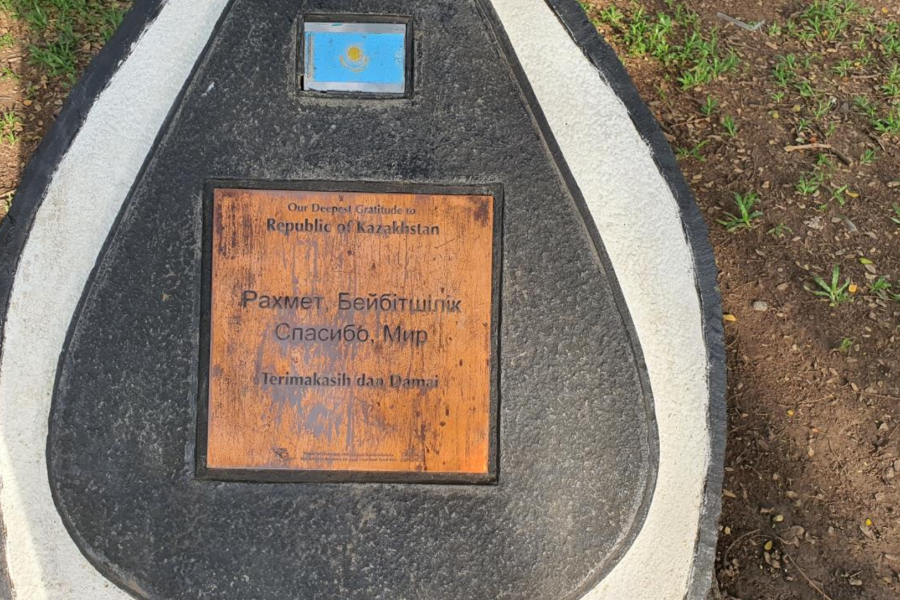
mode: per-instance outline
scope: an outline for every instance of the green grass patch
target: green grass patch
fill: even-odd
[[[88,57],[82,55],[82,47],[105,43],[120,24],[131,2],[112,0],[0,0],[0,9],[10,12],[17,19],[27,23],[30,33],[27,44],[29,63],[42,69],[50,78],[61,78],[68,83],[73,83],[79,67]]]
[[[778,56],[776,60],[776,64],[773,71],[773,76],[778,85],[786,88],[797,80],[798,61],[796,55],[792,54],[783,56]]]
[[[608,27],[631,56],[648,56],[657,60],[670,72],[669,76],[680,84],[684,90],[706,84],[734,70],[740,62],[734,50],[725,47],[720,40],[717,28],[704,28],[698,15],[674,0],[666,0],[667,11],[651,12],[640,6],[628,5],[627,9],[614,5],[599,11],[583,4],[595,25]]]
[[[849,289],[851,285],[851,281],[847,277],[841,284],[841,272],[840,267],[836,265],[833,269],[831,280],[827,281],[819,276],[814,276],[813,279],[819,289],[812,290],[813,294],[821,297],[829,301],[830,305],[833,307],[840,303],[846,302],[852,299]]]
[[[881,86],[881,90],[886,97],[893,98],[900,97],[900,64],[894,63],[887,75],[885,83]]]
[[[19,133],[21,130],[22,124],[21,120],[14,111],[7,111],[0,114],[0,141],[9,144],[15,144],[18,140]]]
[[[873,149],[866,149],[859,158],[859,162],[863,165],[870,165],[874,164],[878,160],[878,156],[877,152]]]
[[[801,175],[800,179],[796,185],[795,183],[795,190],[802,195],[806,196],[815,194],[824,183],[824,177],[821,172],[815,172]]]
[[[690,148],[680,147],[676,149],[676,155],[678,158],[687,159],[692,158],[700,162],[705,162],[705,158],[700,151],[709,143],[709,140],[704,140]]]
[[[799,31],[798,38],[805,40],[817,40],[833,42],[846,38],[850,28],[852,18],[856,15],[860,15],[870,12],[854,0],[816,0],[803,11],[796,19]]]
[[[729,115],[722,116],[721,124],[726,133],[729,137],[733,138],[737,137],[738,130],[738,126],[733,116]]]
[[[734,202],[738,210],[738,213],[724,212],[727,219],[717,220],[717,222],[725,227],[727,231],[732,232],[740,230],[753,228],[755,221],[763,216],[763,213],[755,208],[760,199],[758,193],[751,191],[744,194],[734,193]]]
[[[719,103],[716,99],[709,95],[707,95],[704,105],[701,106],[701,111],[705,116],[709,117],[719,108]]]
[[[872,125],[876,132],[881,134],[894,135],[900,134],[900,106],[892,106],[884,116],[877,118],[872,121]]]

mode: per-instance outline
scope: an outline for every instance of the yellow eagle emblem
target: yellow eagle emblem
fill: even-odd
[[[366,55],[361,47],[357,45],[352,45],[347,49],[345,53],[340,56],[340,63],[346,68],[356,73],[361,72],[366,69],[369,63],[369,57]]]

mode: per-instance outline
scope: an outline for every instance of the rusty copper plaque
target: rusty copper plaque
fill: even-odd
[[[217,188],[212,191],[208,253],[208,375],[202,439],[203,470],[253,479],[390,480],[434,480],[490,481],[495,474],[496,374],[497,208],[495,195],[450,193],[418,194]]]

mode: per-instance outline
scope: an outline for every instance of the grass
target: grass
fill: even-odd
[[[883,49],[884,55],[888,57],[900,56],[900,26],[896,23],[890,23],[885,27],[885,31],[880,39],[880,43]]]
[[[887,300],[889,291],[892,287],[892,285],[887,277],[881,276],[869,286],[870,293],[877,296],[882,299]]]
[[[894,203],[892,206],[893,213],[897,216],[891,217],[891,221],[900,227],[900,204]]]
[[[0,68],[0,78],[6,79],[7,78],[17,81],[21,80],[21,76],[17,73],[11,68],[7,65]]]
[[[854,62],[850,60],[845,59],[838,62],[833,68],[833,72],[843,78],[848,77],[854,70]]]
[[[865,13],[865,9],[854,0],[816,0],[801,13],[797,19],[800,31],[797,36],[803,40],[811,40],[815,39],[826,42],[835,42],[846,38],[852,16]]]
[[[0,144],[7,148],[5,156],[27,155],[51,123],[80,72],[120,25],[133,0],[0,0],[0,11],[5,27],[0,38],[0,53],[3,59],[0,69],[0,82],[4,86],[5,106],[0,113]],[[0,221],[6,218],[19,180],[21,159],[8,159],[2,179],[5,192],[0,195]],[[15,151],[8,150],[11,145],[16,145]]]
[[[827,52],[836,53],[841,58],[832,60],[828,71],[845,80],[853,76],[882,79],[875,87],[878,97],[887,100],[888,106],[863,94],[854,99],[855,107],[868,117],[868,125],[874,133],[885,135],[900,135],[900,66],[896,60],[900,55],[900,23],[882,20],[874,16],[874,10],[862,6],[857,0],[814,0],[785,22],[772,24],[768,29],[768,36],[782,38],[784,48],[796,47],[795,40],[816,51],[789,53],[776,57],[772,73],[774,81],[788,93],[805,100],[817,122],[827,117],[835,106],[833,99],[817,100],[827,91],[824,86],[834,87],[837,82],[810,71],[810,66],[823,60]],[[822,124],[826,138],[837,129],[837,124]],[[849,48],[854,54],[847,56]]]
[[[734,118],[730,115],[725,115],[722,119],[722,124],[724,131],[732,138],[737,137],[738,127]]]
[[[802,98],[807,99],[813,98],[819,95],[817,91],[809,80],[805,79],[796,84],[796,88]]]
[[[727,231],[732,232],[744,229],[751,229],[754,225],[754,221],[762,217],[764,213],[754,209],[760,200],[757,192],[751,191],[744,194],[734,193],[734,201],[738,209],[738,214],[727,212],[724,215],[729,218],[722,220],[717,220],[717,222],[725,227]]]
[[[692,158],[700,162],[705,162],[705,157],[700,152],[704,146],[705,146],[709,143],[708,139],[701,142],[690,148],[686,148],[680,147],[676,149],[676,155],[680,158],[685,159]]]
[[[705,102],[701,107],[701,111],[705,116],[709,117],[719,108],[719,103],[716,99],[709,95],[707,95]]]
[[[869,286],[870,293],[885,301],[892,301],[900,303],[900,293],[894,293],[891,291],[893,285],[886,276],[881,276]]]
[[[0,114],[0,141],[10,144],[14,144],[18,141],[18,137],[22,124],[21,120],[14,111],[7,111]]]
[[[836,186],[832,195],[832,199],[838,202],[841,207],[844,207],[850,199],[854,199],[859,198],[860,194],[852,189],[847,185],[843,185],[841,186]]]
[[[581,3],[595,24],[608,26],[621,41],[626,51],[633,56],[651,56],[659,61],[669,72],[669,76],[680,84],[683,89],[689,89],[709,83],[734,70],[739,63],[737,54],[721,44],[716,28],[705,29],[698,15],[674,0],[665,0],[667,11],[651,12],[640,6],[632,5],[626,12],[614,6],[595,12],[589,4]]]
[[[767,231],[767,234],[779,238],[781,238],[788,234],[794,233],[792,229],[784,223],[779,223]]]
[[[796,191],[803,195],[812,195],[816,193],[824,182],[823,175],[819,172],[812,172],[814,173],[803,174],[795,187]]]
[[[853,347],[856,341],[854,338],[844,337],[840,342],[836,350],[841,353],[848,354]]]
[[[816,120],[820,120],[828,114],[832,109],[834,105],[834,100],[830,98],[828,99],[822,100],[817,103],[814,109],[814,115]]]
[[[777,57],[777,61],[773,71],[773,75],[776,82],[782,87],[786,87],[796,80],[797,76],[797,57],[793,54],[787,54],[789,55]]]
[[[881,90],[884,95],[890,98],[895,98],[900,96],[900,64],[894,63],[887,75],[885,83],[881,86]]]
[[[813,279],[820,289],[816,290],[811,290],[813,294],[827,299],[832,307],[844,302],[851,300],[850,288],[852,284],[848,277],[843,283],[840,282],[841,276],[841,271],[839,266],[835,265],[832,272],[832,277],[830,282],[826,282],[822,277],[815,275]]]
[[[52,77],[65,77],[74,82],[78,59],[75,49],[75,35],[67,33],[58,39],[43,46],[31,45],[30,50],[30,59],[33,64],[41,67]]]
[[[863,165],[871,165],[875,163],[878,159],[878,155],[876,151],[872,149],[866,149],[859,158],[859,162]]]
[[[845,185],[839,187],[834,190],[832,197],[833,200],[836,200],[841,207],[845,206],[847,200],[845,195],[848,195],[849,186]]]
[[[871,123],[875,131],[881,134],[892,135],[900,134],[900,106],[895,106],[890,108],[888,113],[882,117],[873,119]]]
[[[878,109],[867,96],[856,96],[854,99],[854,105],[867,116],[871,119],[874,119],[877,115]]]
[[[80,64],[88,57],[83,57],[81,47],[105,43],[121,22],[127,9],[128,3],[114,1],[99,2],[95,0],[0,0],[0,10],[6,10],[28,25],[31,34],[27,43],[29,63],[45,71],[49,77],[62,79],[68,84],[74,83]]]

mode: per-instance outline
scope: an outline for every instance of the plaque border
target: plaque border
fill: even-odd
[[[205,183],[203,193],[202,226],[201,290],[197,409],[195,441],[194,476],[196,480],[267,483],[346,483],[498,485],[500,476],[499,462],[500,454],[500,345],[504,202],[503,185],[498,183],[478,185],[389,182],[379,182],[308,180],[266,180],[211,178]],[[490,349],[491,353],[489,415],[488,471],[483,474],[457,473],[358,471],[351,470],[337,471],[299,469],[233,468],[224,469],[208,467],[209,381],[209,365],[211,350],[211,306],[214,191],[218,189],[273,190],[348,193],[435,195],[489,196],[493,198],[493,233]]]
[[[413,17],[406,15],[384,15],[351,13],[313,12],[307,12],[298,14],[293,29],[293,36],[295,81],[294,90],[299,97],[345,100],[361,99],[376,100],[407,100],[412,98],[414,94],[415,57],[414,46],[415,25]],[[368,91],[307,90],[303,86],[305,71],[305,26],[306,22],[343,22],[355,24],[394,24],[406,26],[405,43],[406,56],[403,93]]]

